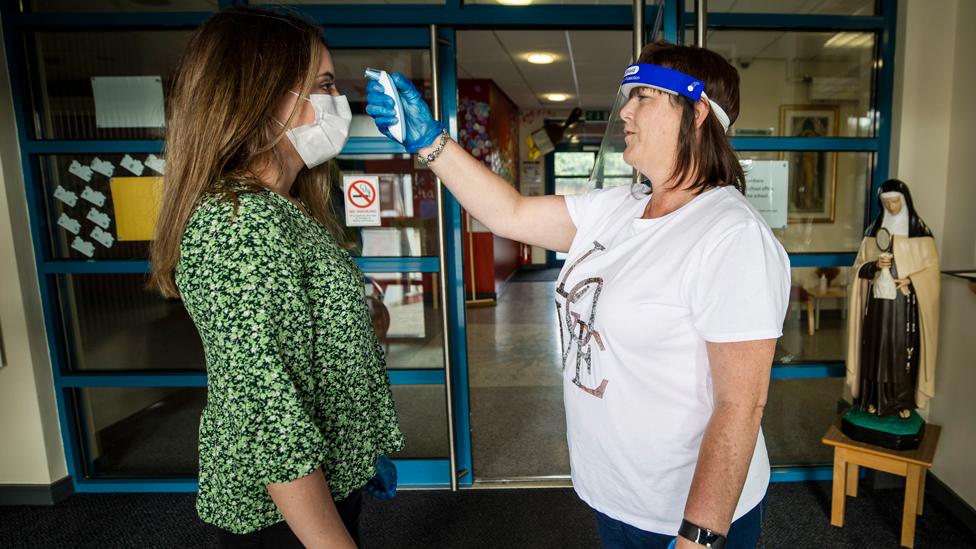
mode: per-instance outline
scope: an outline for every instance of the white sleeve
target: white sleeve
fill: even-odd
[[[777,338],[781,336],[788,303],[790,287],[790,272],[788,256],[773,235],[755,220],[750,219],[730,229],[707,251],[694,278],[689,292],[694,325],[707,342],[730,342]]]
[[[571,219],[577,229],[577,233],[585,232],[586,228],[592,220],[594,216],[594,211],[600,209],[597,205],[599,199],[608,189],[595,189],[584,193],[564,196],[565,203]]]

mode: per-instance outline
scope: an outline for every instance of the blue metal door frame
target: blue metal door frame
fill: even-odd
[[[25,43],[32,32],[43,30],[167,30],[196,28],[211,12],[124,13],[20,13],[17,1],[6,0],[0,5],[7,54],[36,265],[52,362],[58,410],[68,469],[78,492],[153,491],[195,491],[196,479],[88,479],[83,475],[75,389],[90,387],[206,387],[206,374],[100,373],[71,373],[67,368],[69,351],[59,337],[60,311],[57,301],[59,277],[71,274],[148,273],[148,261],[79,261],[54,259],[48,244],[47,220],[40,187],[39,154],[161,152],[163,142],[150,140],[36,140],[28,113],[32,112],[26,61],[30,52]],[[630,29],[632,15],[630,6],[569,6],[541,5],[516,8],[488,5],[464,5],[461,0],[448,0],[442,5],[373,6],[363,5],[293,6],[325,26],[330,46],[337,48],[429,48],[428,24],[437,24],[441,50],[442,114],[453,136],[457,137],[456,29]],[[738,150],[851,151],[873,153],[874,163],[864,223],[878,213],[873,197],[889,171],[896,18],[896,0],[878,0],[878,16],[856,16],[716,13],[707,18],[710,29],[734,29],[873,32],[878,36],[875,81],[878,129],[874,138],[732,138]],[[443,297],[449,310],[453,391],[459,471],[450,472],[447,459],[399,461],[402,479],[408,484],[446,486],[451,475],[467,471],[460,484],[472,482],[464,309],[461,257],[460,206],[448,192],[442,205],[446,216],[448,265],[445,274],[456,289]],[[364,272],[439,272],[437,258],[360,258],[359,263]],[[814,364],[776,364],[773,379],[811,379],[843,376],[843,361]],[[667,40],[681,43],[684,30],[693,26],[694,17],[684,12],[681,0],[665,0],[664,33]],[[792,266],[848,266],[854,261],[853,253],[805,253],[790,255]],[[343,154],[402,153],[404,148],[383,139],[351,139]],[[389,372],[394,384],[443,384],[444,370],[401,370]],[[829,467],[774,469],[774,481],[830,477]],[[649,7],[644,20],[653,22],[656,8]],[[235,0],[221,0],[220,8],[241,3]]]

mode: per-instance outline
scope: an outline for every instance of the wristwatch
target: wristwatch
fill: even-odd
[[[678,535],[702,546],[714,549],[724,549],[727,540],[725,536],[712,531],[706,528],[699,527],[685,519],[683,519],[678,531]]]

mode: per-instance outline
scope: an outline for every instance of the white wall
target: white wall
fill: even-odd
[[[972,155],[976,148],[976,110],[971,101],[972,91],[976,85],[976,66],[972,61],[972,52],[976,51],[976,39],[968,27],[976,20],[976,1],[944,0],[936,3],[918,0],[899,2],[899,37],[896,73],[894,120],[897,138],[893,140],[892,176],[902,179],[911,186],[917,210],[936,236],[943,269],[976,268],[976,183],[972,175]],[[931,401],[928,420],[944,428],[932,472],[972,506],[976,506],[976,477],[972,473],[972,456],[976,446],[976,398],[971,394],[976,387],[976,341],[972,336],[972,324],[976,316],[976,295],[959,279],[942,277],[941,327],[935,398]]]
[[[51,371],[26,211],[26,202],[13,114],[6,57],[0,51],[0,281],[0,317],[8,365],[0,370],[0,458],[0,484],[49,484],[67,475],[58,422]]]

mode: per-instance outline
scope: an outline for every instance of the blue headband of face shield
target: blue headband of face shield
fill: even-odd
[[[654,64],[634,64],[627,68],[621,84],[621,92],[625,98],[629,96],[632,90],[638,87],[650,87],[668,93],[682,95],[694,101],[698,101],[704,98],[709,105],[712,112],[716,117],[726,132],[729,128],[730,122],[728,115],[719,105],[706,96],[704,91],[705,83],[679,71]]]

